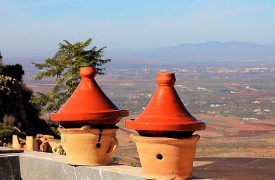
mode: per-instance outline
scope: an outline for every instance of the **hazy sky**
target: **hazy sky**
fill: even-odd
[[[4,56],[51,56],[58,48],[58,43],[65,39],[71,42],[88,40],[89,36],[93,38],[93,44],[99,47],[107,45],[106,52],[110,55],[114,54],[119,56],[119,54],[154,50],[163,47],[176,46],[183,43],[195,43],[213,41],[219,41],[224,42],[233,40],[235,41],[254,42],[262,44],[275,44],[275,0],[77,0],[0,0],[0,50]]]

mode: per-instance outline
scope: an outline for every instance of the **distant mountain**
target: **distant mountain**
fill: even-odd
[[[158,49],[154,51],[130,52],[126,51],[112,52],[107,52],[105,58],[109,58],[112,59],[111,63],[105,66],[110,66],[118,64],[131,64],[135,65],[140,64],[149,64],[154,65],[165,64],[165,65],[169,64],[187,62],[204,62],[208,63],[229,62],[252,62],[270,61],[275,62],[275,45],[264,45],[251,42],[239,42],[233,41],[222,43],[224,42],[217,42],[213,41],[215,42],[211,42],[192,44],[181,44],[177,46],[171,47],[165,47]],[[35,54],[30,57],[12,57],[6,56],[2,52],[3,60],[3,64],[13,64],[20,63],[24,68],[25,72],[36,72],[38,71],[31,62],[44,62],[45,58],[52,57],[52,55],[45,57],[40,57]]]
[[[231,41],[226,43],[218,42],[211,42],[195,44],[183,44],[173,47],[169,47],[161,48],[149,55],[152,58],[161,60],[182,61],[196,61],[200,62],[205,61],[217,62],[224,61],[230,62],[233,61],[275,61],[275,45],[262,45],[250,42],[239,42]]]

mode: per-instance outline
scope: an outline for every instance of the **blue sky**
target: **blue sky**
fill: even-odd
[[[163,47],[176,46],[183,43],[198,43],[212,41],[219,41],[223,42],[230,41],[254,42],[262,44],[275,44],[275,1],[271,0],[77,0],[12,0],[8,1],[4,0],[0,0],[0,50],[4,56],[36,56],[51,57],[58,49],[58,44],[65,39],[71,42],[84,41],[90,37],[93,38],[93,45],[100,47],[107,46],[106,53],[110,56],[114,56],[118,57],[121,55],[154,50]]]

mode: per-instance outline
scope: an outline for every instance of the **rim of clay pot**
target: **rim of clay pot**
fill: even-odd
[[[89,133],[98,134],[102,133],[107,134],[111,133],[115,130],[116,131],[120,128],[116,126],[107,128],[97,128],[89,127],[87,128],[84,126],[80,128],[64,128],[59,127],[58,130],[62,133],[70,134],[79,133]]]
[[[148,135],[150,135],[150,131],[194,131],[201,130],[205,129],[206,125],[204,121],[198,120],[190,114],[184,105],[177,93],[174,87],[175,81],[176,83],[175,73],[167,72],[159,72],[157,76],[157,80],[158,86],[153,96],[148,105],[142,113],[134,120],[126,120],[125,124],[126,128],[138,130],[142,130]],[[154,136],[155,132],[151,134]]]
[[[157,131],[151,130],[136,130],[138,133],[139,134],[143,136],[158,137],[164,137],[177,138],[181,138],[188,137],[192,136],[195,131],[188,131],[190,130],[186,131],[161,131],[155,130]]]
[[[183,122],[171,123],[172,122],[168,120],[170,119],[165,119],[167,120],[166,123],[159,124],[155,123],[145,122],[136,123],[135,120],[127,120],[127,128],[131,129],[142,130],[147,130],[164,131],[191,131],[204,130],[205,128],[205,122],[200,120]]]
[[[200,138],[201,137],[197,134],[193,135],[189,137],[179,138],[162,137],[153,137],[143,136],[136,134],[132,133],[131,135],[130,133],[130,137],[135,140],[138,141],[140,141],[142,139],[143,142],[151,143],[152,142],[159,141],[166,142],[164,141],[172,142],[170,141],[177,143],[183,143],[178,141],[180,140],[186,140],[187,142],[191,139],[195,140],[195,139],[199,140]]]
[[[189,121],[185,122],[185,121],[172,124],[169,120],[165,121],[165,123],[159,124],[148,122],[142,122],[138,123],[134,122],[137,120],[128,120],[126,121],[127,125],[126,127],[130,129],[141,130],[146,130],[165,131],[190,131],[203,130],[206,128],[205,123],[204,121],[199,120],[193,121]]]
[[[98,124],[96,125],[105,124],[116,124],[122,117],[126,117],[130,114],[128,110],[121,110],[116,104],[111,101],[98,85],[94,78],[95,78],[96,74],[96,67],[84,67],[80,68],[80,72],[81,80],[78,86],[74,92],[71,96],[66,102],[59,110],[57,113],[51,113],[51,120],[56,121],[63,122],[67,124],[74,124],[74,122],[79,121],[77,124],[85,123],[92,124]]]

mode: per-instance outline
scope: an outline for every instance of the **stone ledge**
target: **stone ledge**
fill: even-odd
[[[141,176],[141,168],[124,165],[93,166],[77,166],[69,165],[66,161],[66,156],[58,155],[49,153],[30,151],[24,151],[24,153],[15,153],[21,151],[9,149],[10,154],[7,153],[3,154],[0,153],[0,180],[20,179],[27,180],[31,179],[48,180],[48,179],[55,180],[70,180],[68,179],[81,180],[83,179],[88,180],[106,180],[110,179],[115,180],[145,180]]]
[[[0,148],[0,154],[11,153],[19,153],[24,152],[24,150],[11,148],[1,147]]]
[[[141,180],[141,168],[122,165],[97,166],[73,166],[66,163],[66,157],[64,156],[47,153],[36,152],[32,152],[24,151],[26,152],[19,155],[20,163],[21,179],[37,179],[44,180],[52,179],[52,180],[56,179],[60,180],[77,179],[104,180],[110,179],[115,180],[126,180],[130,179],[135,180]]]
[[[20,169],[19,158],[18,154],[0,154],[0,179],[3,180],[19,180],[20,178]]]
[[[34,179],[49,180],[47,179],[56,180],[83,180],[81,179],[90,180],[105,180],[109,179],[116,180],[142,180],[141,173],[141,168],[123,165],[95,166],[73,166],[66,163],[66,156],[57,155],[49,153],[30,151],[26,151],[23,153],[17,153],[21,151],[14,149],[0,148],[0,180],[17,180],[21,178],[24,180]],[[195,158],[193,170],[194,179],[204,179],[206,178],[213,179],[274,179],[275,175],[275,158],[259,158],[225,157],[208,157],[202,158]]]
[[[0,147],[0,180],[16,180],[20,179],[27,180],[32,179],[49,180],[47,179],[56,180],[67,180],[72,179],[83,180],[81,179],[90,180],[105,180],[109,179],[116,180],[129,180],[127,179],[136,180],[142,180],[141,173],[141,168],[122,165],[96,166],[75,166],[69,165],[66,161],[66,156],[59,155],[48,153],[32,151],[14,149],[10,148],[6,148]]]

